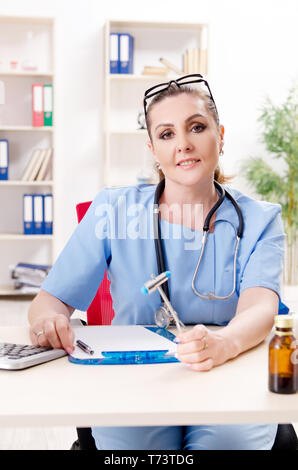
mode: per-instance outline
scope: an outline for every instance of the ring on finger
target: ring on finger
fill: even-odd
[[[44,334],[44,331],[42,330],[38,331],[36,334],[37,338],[40,338],[38,337]]]

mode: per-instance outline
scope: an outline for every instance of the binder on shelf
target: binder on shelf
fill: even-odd
[[[110,72],[111,74],[115,74],[120,73],[119,68],[119,37],[118,33],[110,33]]]
[[[13,266],[12,268],[11,277],[14,279],[19,279],[23,276],[28,276],[30,279],[30,275],[35,281],[35,277],[42,281],[45,279],[51,268],[51,265],[37,264],[20,262]]]
[[[33,233],[36,234],[42,234],[44,233],[43,212],[43,195],[41,194],[34,194],[33,197]]]
[[[33,194],[24,194],[23,197],[23,222],[24,234],[28,235],[33,234]]]
[[[9,147],[8,140],[6,139],[0,139],[0,180],[8,180],[8,176],[9,158]]]
[[[35,128],[36,127],[44,126],[44,119],[43,98],[43,85],[38,83],[36,83],[32,85],[32,124]]]
[[[44,233],[46,234],[50,234],[50,236],[53,232],[53,195],[51,194],[45,194],[44,196],[43,194],[44,202],[43,206],[44,208],[44,215],[43,220],[44,224]]]
[[[51,265],[46,265],[32,264],[20,262],[16,264],[18,265],[10,266],[11,274],[12,279],[16,280],[16,283],[21,284],[23,288],[23,286],[31,286],[40,287],[46,278],[51,268]]]
[[[124,33],[126,34],[122,33],[118,36],[120,36],[120,42],[119,40],[120,48],[120,64],[119,62],[120,68],[119,73],[126,74],[132,74],[133,72],[133,42],[134,44],[133,38],[130,34]]]
[[[52,154],[53,149],[51,148],[50,148],[46,150],[46,153],[43,160],[41,164],[41,166],[36,178],[37,181],[41,181],[45,179],[46,176],[49,169],[49,165]]]
[[[14,290],[20,292],[18,293],[27,294],[38,294],[40,290],[40,287],[34,286],[28,283],[18,282],[19,281],[14,281]]]
[[[44,114],[44,126],[52,126],[53,124],[53,88],[52,84],[45,84],[43,88],[43,92]]]

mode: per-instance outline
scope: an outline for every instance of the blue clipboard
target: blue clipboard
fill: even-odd
[[[89,357],[85,359],[78,359],[69,354],[68,358],[69,362],[77,364],[90,365],[115,365],[138,364],[170,363],[180,362],[175,356],[171,355],[167,356],[168,350],[158,350],[150,351],[102,351],[101,354],[105,357],[97,358]],[[143,327],[150,331],[163,337],[173,342],[176,336],[164,328],[154,327]]]

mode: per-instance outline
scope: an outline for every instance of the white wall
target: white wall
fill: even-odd
[[[247,2],[236,0],[188,0],[182,7],[182,2],[177,0],[153,0],[149,2],[114,0],[108,3],[97,0],[53,0],[49,2],[38,0],[0,0],[0,15],[52,16],[57,18],[56,84],[57,102],[56,116],[58,120],[57,152],[62,160],[59,166],[57,191],[59,200],[57,219],[58,248],[61,249],[76,224],[75,204],[80,201],[92,199],[102,185],[102,159],[103,137],[102,131],[103,115],[103,26],[106,19],[118,19],[158,21],[207,22],[210,26],[209,74],[211,87],[226,131],[225,153],[223,159],[223,167],[227,173],[235,173],[240,160],[251,155],[265,155],[264,147],[260,140],[257,118],[266,93],[277,103],[285,98],[287,91],[298,74],[297,50],[298,38],[298,2],[294,0],[251,0]],[[243,181],[237,177],[234,185],[243,188]]]

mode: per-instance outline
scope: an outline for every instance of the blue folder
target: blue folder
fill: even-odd
[[[24,234],[29,235],[33,234],[34,216],[33,198],[34,194],[24,194],[23,197],[23,220]]]
[[[120,65],[119,73],[126,74],[133,74],[133,47],[134,41],[133,37],[129,34],[120,34],[119,37]]]
[[[9,144],[7,139],[0,139],[0,180],[8,180],[8,176],[9,158]]]
[[[43,224],[44,232],[42,233],[49,235],[53,234],[53,195],[51,194],[47,194],[43,195],[43,199],[44,197],[43,206],[44,211],[43,214]]]
[[[44,208],[43,210],[44,202],[43,195],[41,194],[34,194],[33,197],[33,231],[34,234],[43,234],[44,232],[44,227],[43,216]]]
[[[109,51],[110,57],[109,56],[110,62],[110,73],[112,74],[116,74],[120,73],[119,70],[119,46],[120,48],[119,39],[119,34],[117,33],[110,33],[110,47]]]
[[[101,354],[105,357],[97,358],[92,358],[92,356],[85,359],[76,358],[71,355],[68,356],[68,359],[71,363],[87,365],[116,365],[139,364],[166,363],[173,363],[180,362],[174,355],[167,355],[168,350],[157,350],[151,351],[145,350],[147,351],[102,351]],[[174,341],[175,335],[163,328],[155,327],[145,327],[146,329],[163,337],[173,342]]]

